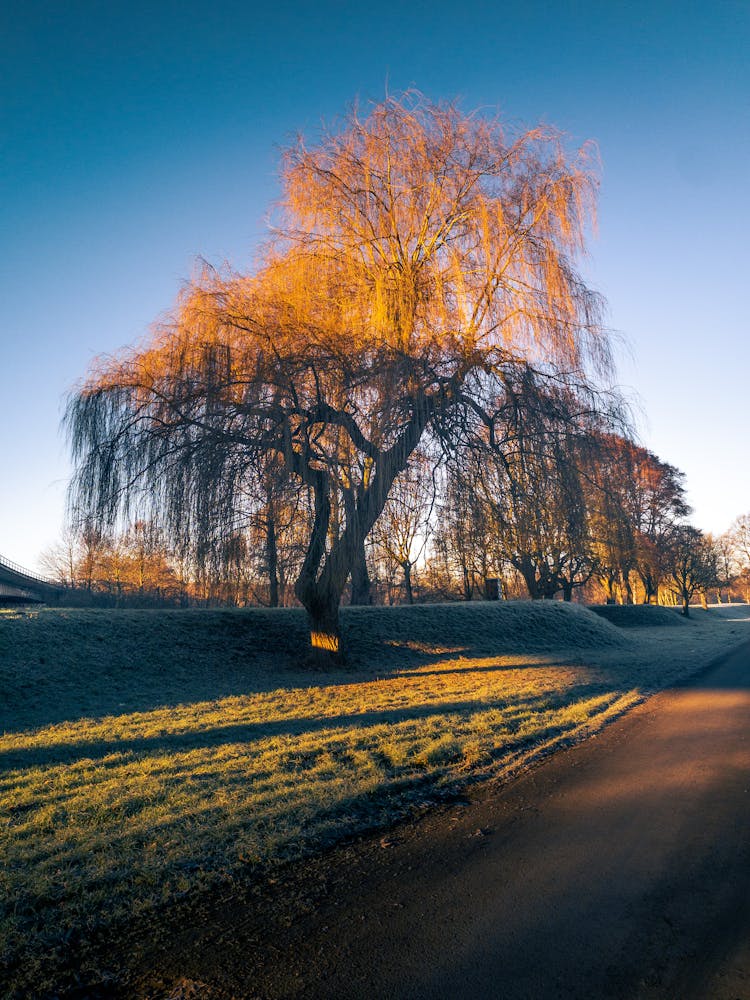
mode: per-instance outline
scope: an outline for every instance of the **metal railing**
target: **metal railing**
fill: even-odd
[[[28,570],[16,563],[0,555],[0,570],[5,569],[18,576],[30,581],[50,587],[59,587],[60,585],[56,582],[38,575]]]

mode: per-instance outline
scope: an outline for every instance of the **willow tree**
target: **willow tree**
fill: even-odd
[[[596,566],[590,529],[589,479],[592,454],[605,414],[596,393],[584,392],[582,386],[570,385],[568,377],[543,375],[530,368],[507,373],[502,393],[498,395],[490,424],[480,421],[463,448],[462,466],[472,481],[475,499],[483,510],[482,520],[491,525],[497,553],[522,576],[531,599],[552,598],[561,590],[566,600],[571,600],[573,589],[585,585]]]
[[[509,138],[501,122],[409,94],[374,105],[365,116],[355,111],[310,147],[301,139],[285,152],[281,168],[282,197],[273,237],[257,270],[250,275],[203,273],[179,299],[172,321],[154,330],[150,344],[96,367],[73,397],[66,417],[76,466],[71,505],[104,521],[145,504],[178,541],[193,545],[217,518],[231,518],[238,494],[262,456],[274,456],[310,500],[308,545],[294,591],[309,615],[312,647],[335,654],[340,650],[339,606],[343,590],[393,485],[428,428],[448,442],[464,411],[489,406],[508,367],[521,364],[579,375],[608,369],[607,341],[600,325],[600,300],[586,286],[576,268],[591,221],[596,183],[587,149],[569,156],[560,133],[540,127]]]

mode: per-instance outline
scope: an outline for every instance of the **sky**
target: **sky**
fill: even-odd
[[[64,529],[66,488],[71,469],[60,423],[66,400],[95,358],[142,340],[197,267],[197,259],[251,269],[277,188],[279,152],[300,132],[313,142],[323,123],[332,123],[350,108],[414,86],[433,100],[457,98],[466,112],[485,107],[518,128],[545,122],[565,130],[572,146],[594,139],[601,159],[599,223],[582,272],[608,302],[607,322],[619,339],[618,380],[635,401],[640,442],[685,473],[693,524],[717,533],[750,508],[750,463],[747,458],[750,345],[747,316],[750,136],[750,0],[662,3],[421,1],[378,5],[326,1],[262,4],[182,0],[43,3],[27,0],[0,10],[0,555],[33,569]]]

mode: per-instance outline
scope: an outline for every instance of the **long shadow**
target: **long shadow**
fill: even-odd
[[[435,716],[463,714],[508,707],[507,699],[492,701],[472,699],[463,701],[428,703],[407,708],[296,719],[280,720],[270,723],[240,723],[181,733],[107,740],[60,742],[42,747],[10,748],[0,752],[0,769],[12,770],[35,766],[71,764],[81,760],[101,760],[111,755],[118,755],[117,766],[121,763],[122,755],[150,755],[186,752],[239,742],[247,744],[274,737],[298,736],[331,730],[353,728],[363,729],[381,725],[394,725]],[[508,718],[509,722],[538,708],[553,709],[563,707],[584,694],[590,697],[613,692],[611,687],[603,684],[584,684],[571,687],[554,698],[547,693],[517,702]]]
[[[144,612],[136,617],[76,612],[39,618],[39,622],[8,621],[0,631],[0,731],[21,731],[82,718],[123,714],[292,687],[352,685],[416,670],[459,658],[559,656],[566,642],[555,643],[555,629],[538,635],[511,617],[499,615],[496,631],[472,632],[476,623],[484,618],[475,608],[468,616],[460,605],[455,615],[448,608],[437,625],[424,613],[403,621],[401,615],[342,614],[342,624],[349,653],[349,664],[329,674],[310,669],[306,661],[307,635],[304,616],[289,608],[261,615],[241,612]],[[520,663],[510,669],[524,669]]]
[[[381,642],[352,643],[351,663],[330,673],[309,669],[282,651],[278,668],[271,670],[249,655],[244,662],[230,656],[225,666],[194,673],[194,661],[182,663],[177,655],[168,672],[152,676],[147,667],[132,668],[141,654],[122,645],[114,651],[103,681],[99,666],[83,657],[74,674],[59,672],[33,677],[33,686],[6,689],[0,707],[0,732],[19,732],[80,719],[173,708],[190,703],[273,692],[281,687],[335,687],[369,683],[377,679],[439,676],[546,669],[564,656],[568,664],[581,658],[581,650],[566,652],[563,648],[534,651],[492,648],[483,642],[438,652],[416,650],[384,638]],[[491,660],[495,663],[455,665],[458,659]],[[498,662],[502,657],[530,657],[508,665]],[[452,664],[441,671],[440,663]]]

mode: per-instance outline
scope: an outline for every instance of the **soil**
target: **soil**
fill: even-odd
[[[344,845],[264,880],[195,901],[124,932],[102,955],[108,973],[77,991],[76,996],[226,1000],[391,998],[395,1000],[597,998],[656,1000],[747,1000],[750,992],[750,648],[746,645],[689,685],[659,693],[589,741],[555,755],[502,788],[489,783],[391,829]]]

